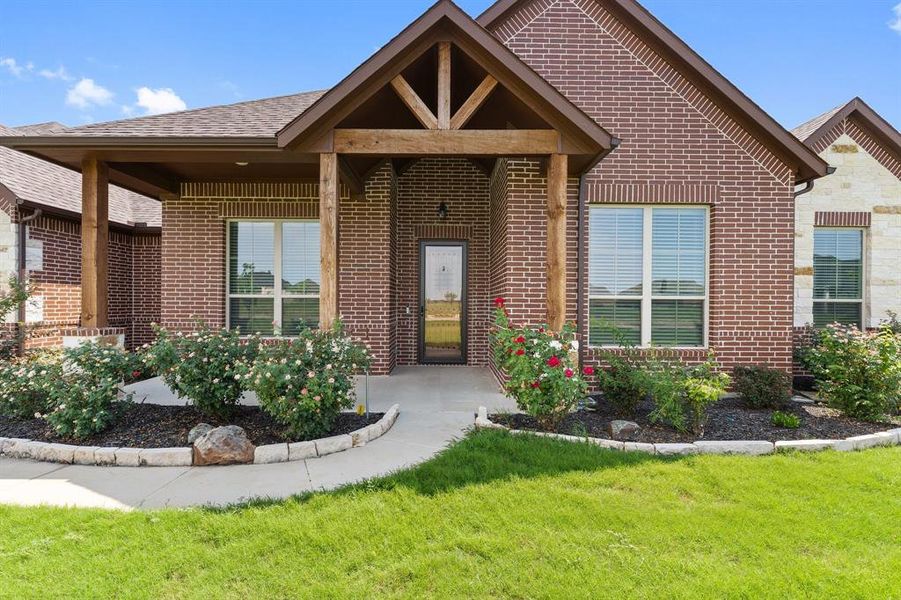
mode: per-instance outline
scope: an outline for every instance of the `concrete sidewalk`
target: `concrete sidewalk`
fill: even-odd
[[[472,425],[475,412],[480,404],[495,409],[514,410],[513,403],[501,394],[492,375],[487,369],[467,367],[399,367],[391,376],[369,377],[370,409],[375,412],[383,411],[395,403],[400,403],[400,415],[393,427],[383,436],[365,446],[315,459],[265,465],[239,465],[215,467],[104,467],[54,464],[0,457],[0,503],[114,508],[121,509],[225,505],[255,498],[282,498],[302,492],[328,489],[386,474],[427,460],[453,440],[458,438]],[[137,401],[156,403],[181,403],[156,379],[133,386]],[[255,399],[248,397],[244,402],[253,403]]]

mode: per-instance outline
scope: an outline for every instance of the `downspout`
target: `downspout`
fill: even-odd
[[[813,190],[815,179],[810,179],[805,182],[805,187],[802,189],[793,193],[793,197],[796,198],[801,195],[808,193]],[[827,176],[835,172],[836,167],[829,166],[827,169]]]
[[[26,257],[27,229],[26,225],[31,222],[40,217],[42,213],[42,209],[36,208],[30,215],[19,219],[17,246],[18,270],[18,279],[21,284],[27,281],[27,261]],[[27,300],[23,300],[18,306],[17,325],[17,352],[18,356],[23,356],[25,352],[25,338],[26,304]]]

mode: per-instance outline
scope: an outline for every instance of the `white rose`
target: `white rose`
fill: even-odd
[[[577,351],[579,348],[579,344],[577,340],[573,340],[570,345],[572,349]]]
[[[557,340],[553,340],[549,342],[549,346],[554,349],[557,350],[562,349],[562,344]]]

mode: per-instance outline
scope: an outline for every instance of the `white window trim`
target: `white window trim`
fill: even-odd
[[[698,346],[666,346],[667,349],[680,350],[704,350],[709,348],[709,305],[710,267],[710,206],[698,204],[604,204],[589,204],[589,224],[591,208],[626,208],[643,210],[642,233],[642,294],[638,296],[616,295],[593,295],[590,291],[590,271],[588,277],[588,303],[593,299],[602,300],[639,300],[641,304],[641,341],[637,348],[651,348],[651,330],[652,300],[703,300],[703,344]],[[680,208],[701,209],[705,210],[705,278],[704,296],[653,295],[653,210],[659,208]],[[591,348],[613,349],[622,347],[616,344],[608,345],[591,344],[589,338],[590,324],[585,332]]]
[[[817,298],[814,296],[815,274],[815,264],[814,267],[814,274],[812,279],[811,296],[811,318],[810,323],[813,323],[813,305],[816,303],[837,303],[860,304],[860,310],[861,321],[860,325],[861,329],[867,329],[869,322],[867,312],[867,301],[869,286],[867,251],[868,247],[867,243],[868,231],[869,228],[865,227],[819,226],[814,226],[814,249],[815,247],[815,236],[817,231],[826,230],[838,230],[845,231],[852,230],[861,232],[861,290],[859,299],[831,299]]]
[[[235,298],[273,298],[273,315],[274,327],[276,331],[282,331],[282,298],[319,298],[321,294],[305,294],[283,293],[282,286],[282,224],[287,223],[319,223],[319,219],[282,219],[260,218],[234,218],[225,220],[225,321],[227,329],[231,330],[230,299]],[[273,270],[274,282],[274,294],[252,294],[230,293],[230,250],[231,244],[230,223],[257,222],[274,224]],[[271,336],[262,336],[268,338],[295,337],[278,334]],[[256,332],[242,332],[242,335],[251,335]]]

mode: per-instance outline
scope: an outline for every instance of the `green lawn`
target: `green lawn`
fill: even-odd
[[[585,445],[486,431],[472,435],[423,466],[369,484],[286,502],[264,503],[220,511],[117,512],[0,507],[0,597],[194,598],[377,597],[608,597],[749,598],[772,597],[901,598],[901,448],[884,448],[855,453],[668,459],[606,451]]]

